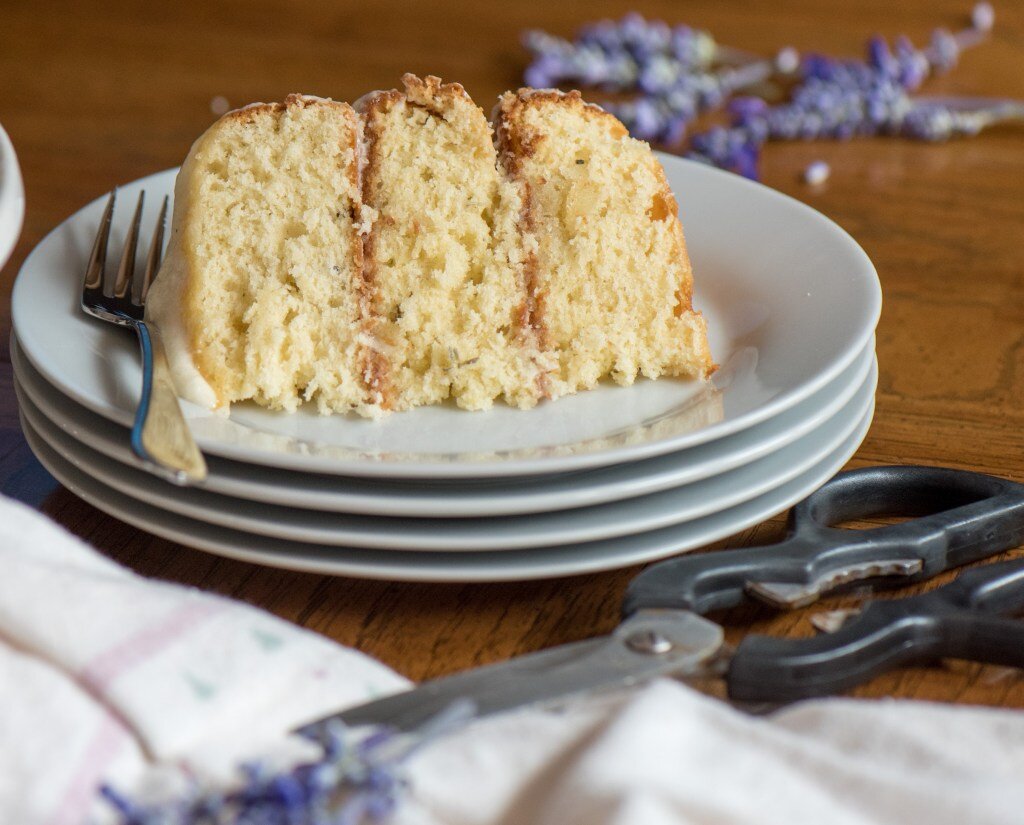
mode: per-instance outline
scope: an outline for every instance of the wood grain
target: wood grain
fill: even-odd
[[[234,106],[300,91],[352,100],[370,89],[392,87],[405,70],[461,81],[483,106],[520,81],[525,56],[517,45],[518,33],[529,26],[569,35],[581,21],[637,9],[649,16],[706,27],[727,43],[767,55],[784,45],[841,54],[859,54],[867,35],[906,33],[921,41],[934,26],[962,25],[970,2],[872,0],[855,4],[787,0],[759,5],[721,0],[558,3],[535,1],[478,4],[431,2],[320,3],[315,0],[89,4],[6,0],[0,30],[0,118],[21,156],[29,208],[20,244],[0,276],[0,336],[7,341],[10,285],[27,252],[61,219],[115,185],[180,163],[193,139],[213,120],[209,102],[220,94]],[[1024,128],[1004,125],[972,140],[930,145],[893,139],[771,145],[763,160],[764,181],[830,215],[863,245],[880,272],[886,299],[878,339],[880,381],[874,425],[851,466],[912,462],[975,469],[1024,481],[1024,259],[1019,238],[1024,219]],[[622,590],[636,569],[543,582],[483,585],[421,585],[363,581],[278,571],[218,558],[150,536],[103,514],[61,488],[35,462],[20,433],[5,343],[0,346],[0,485],[138,572],[233,595],[371,654],[416,680],[610,630],[615,625]],[[1024,686],[1017,672],[952,663],[895,672],[856,691],[863,696],[897,696],[1024,707]],[[965,54],[957,71],[930,84],[929,92],[1024,97],[1024,3],[997,3],[997,26],[992,42]],[[780,616],[749,608],[721,617],[735,640],[749,629],[788,635],[810,634],[809,610]],[[715,546],[741,546],[779,538],[783,522],[778,518]],[[814,159],[827,159],[834,171],[828,183],[812,188],[799,181],[801,169]],[[832,599],[815,610],[849,603]]]

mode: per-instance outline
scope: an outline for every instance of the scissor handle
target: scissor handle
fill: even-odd
[[[962,574],[956,581],[939,589],[913,597],[868,603],[860,615],[846,622],[838,631],[808,639],[787,639],[756,635],[747,636],[737,647],[725,677],[730,697],[739,701],[780,703],[841,692],[898,666],[950,658],[1024,668],[1024,621],[999,618],[1024,612],[1024,559],[977,567]]]
[[[702,613],[737,605],[750,596],[784,609],[809,604],[826,591],[854,581],[875,584],[892,583],[897,576],[900,584],[926,579],[946,570],[1024,543],[1024,485],[1008,480],[966,471],[920,466],[885,466],[854,470],[838,475],[791,510],[788,537],[779,544],[673,558],[645,569],[627,588],[623,609],[626,616],[646,608],[675,608]],[[852,530],[832,526],[843,521],[885,515],[912,516],[911,520],[874,529]]]

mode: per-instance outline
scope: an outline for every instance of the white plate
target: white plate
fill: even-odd
[[[153,534],[219,555],[258,564],[308,572],[390,580],[456,582],[515,581],[591,573],[649,562],[697,548],[734,534],[779,513],[806,497],[838,471],[853,454],[867,433],[872,413],[870,409],[857,429],[843,445],[800,476],[742,505],[673,527],[611,540],[553,548],[495,553],[422,553],[325,547],[260,536],[195,521],[140,502],[115,491],[67,463],[23,422],[27,442],[47,469],[71,491],[108,514]]]
[[[211,457],[204,489],[225,495],[305,509],[373,515],[448,518],[515,515],[590,506],[656,492],[698,481],[766,456],[806,435],[840,410],[860,387],[874,360],[872,339],[863,353],[839,377],[791,409],[731,436],[664,456],[576,473],[500,480],[448,481],[394,481],[299,473]],[[127,430],[75,403],[45,381],[20,353],[15,337],[11,338],[11,359],[22,389],[43,414],[78,441],[117,461],[134,466],[138,462],[128,448]]]
[[[17,241],[21,230],[25,208],[25,202],[22,178],[13,146],[6,132],[0,126],[0,269],[2,269]]]
[[[662,455],[738,432],[790,408],[832,380],[861,353],[875,328],[881,305],[880,287],[870,259],[844,231],[813,209],[766,187],[706,166],[661,154],[670,183],[679,200],[696,277],[695,303],[707,316],[713,355],[723,365],[711,385],[674,380],[641,381],[629,388],[605,386],[524,412],[499,405],[487,413],[468,413],[446,406],[422,408],[373,422],[350,416],[319,416],[307,409],[288,416],[244,404],[234,406],[230,420],[187,404],[186,413],[203,451],[241,461],[303,471],[362,476],[441,478],[530,475],[572,471]],[[104,203],[102,197],[61,224],[35,249],[19,273],[12,299],[12,321],[27,357],[52,384],[88,408],[125,426],[130,423],[141,379],[135,345],[129,334],[85,317],[78,308],[80,280]],[[146,189],[151,205],[172,190],[174,169],[123,186],[121,203],[131,203],[138,190]],[[113,243],[119,245],[132,211],[122,207],[116,215]]]
[[[190,518],[246,532],[307,543],[391,550],[414,550],[438,552],[522,549],[597,541],[656,529],[696,519],[750,500],[800,475],[842,444],[858,426],[873,401],[877,372],[873,368],[853,399],[833,417],[798,441],[764,458],[697,483],[650,495],[593,507],[523,516],[446,520],[349,515],[297,509],[229,497],[194,488],[174,488],[144,471],[116,462],[76,441],[36,410],[29,399],[21,398],[22,414],[35,431],[66,460],[108,486],[131,497]]]

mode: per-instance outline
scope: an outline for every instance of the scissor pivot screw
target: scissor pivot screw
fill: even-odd
[[[665,654],[673,648],[673,642],[655,630],[643,630],[630,635],[626,640],[626,645],[636,652],[648,654]]]

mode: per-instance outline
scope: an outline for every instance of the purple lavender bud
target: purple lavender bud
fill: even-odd
[[[881,124],[888,118],[888,107],[886,103],[878,93],[869,94],[865,102],[866,115],[869,121],[874,124]]]
[[[663,21],[651,21],[648,26],[648,35],[649,41],[653,49],[660,52],[664,52],[668,49],[671,42],[672,32],[669,26]]]
[[[749,144],[746,144],[734,153],[730,159],[731,161],[730,166],[737,173],[744,177],[754,180],[758,180],[758,151],[757,147]]]
[[[365,787],[370,790],[376,792],[381,792],[388,791],[393,788],[398,784],[396,776],[390,767],[383,765],[371,766],[366,775],[364,782]]]
[[[611,89],[626,89],[631,87],[636,83],[639,68],[635,60],[626,51],[610,54],[605,64],[606,78],[605,84]]]
[[[590,51],[580,51],[577,56],[576,65],[563,73],[563,77],[576,79],[587,85],[596,85],[605,82],[609,79],[609,71],[608,62],[600,52]]]
[[[905,117],[902,124],[902,133],[913,138],[930,141],[942,141],[950,138],[954,132],[955,124],[952,114],[943,106],[916,106]]]
[[[663,109],[663,114],[665,118],[680,118],[688,124],[696,118],[698,113],[692,98],[685,94],[673,92],[661,99],[660,103]]]
[[[917,89],[927,77],[929,70],[929,62],[922,52],[916,50],[908,37],[900,35],[895,41],[895,53],[898,69],[898,81],[905,89],[912,90]]]
[[[956,38],[946,29],[936,29],[933,33],[929,50],[931,62],[939,72],[946,72],[955,66],[959,56],[960,48]]]
[[[704,132],[693,135],[691,142],[692,148],[696,151],[709,158],[713,159],[715,154],[713,150],[715,142],[718,138],[725,130],[721,127],[714,127]]]
[[[368,799],[366,806],[366,813],[372,820],[379,821],[383,820],[393,813],[396,807],[397,801],[393,796],[373,796]]]
[[[762,116],[768,108],[768,103],[761,98],[750,96],[734,97],[727,105],[727,112],[732,118],[735,125],[739,125],[753,118]]]
[[[536,64],[532,64],[524,70],[524,82],[528,87],[537,88],[549,88],[555,84],[552,82],[553,78],[545,71],[543,66]]]
[[[770,132],[767,121],[764,117],[760,117],[748,121],[741,126],[746,131],[751,141],[757,144],[763,143],[768,139]]]
[[[642,15],[636,12],[629,12],[621,20],[619,24],[619,30],[623,42],[629,44],[635,43],[641,41],[646,32],[646,22]]]
[[[801,67],[804,77],[808,79],[817,79],[822,80],[827,79],[830,73],[832,61],[829,57],[814,53],[803,55],[801,62]]]
[[[649,98],[640,98],[636,103],[632,130],[635,136],[644,140],[656,140],[663,127],[663,120],[656,104]]]
[[[895,75],[898,71],[898,65],[885,39],[879,36],[874,36],[868,42],[868,62],[874,69],[887,75]]]
[[[525,49],[535,52],[539,52],[544,50],[548,36],[547,33],[540,30],[528,29],[521,34],[520,41]]]
[[[641,18],[642,25],[637,26],[635,33],[631,35],[629,44],[631,52],[639,59],[646,59],[662,51],[666,44],[661,27],[665,25],[656,21],[646,22]]]
[[[115,808],[120,815],[127,821],[136,820],[143,815],[142,811],[137,805],[127,798],[122,795],[111,786],[105,784],[100,786],[99,792],[102,797]]]
[[[621,42],[617,25],[613,21],[605,19],[581,28],[576,36],[577,43],[582,45],[592,44],[605,49],[619,48]]]
[[[669,116],[664,126],[662,138],[663,142],[668,145],[674,145],[680,142],[685,136],[689,126],[690,119],[681,114],[674,114]]]
[[[313,795],[335,786],[338,780],[337,773],[333,765],[325,763],[317,763],[310,766],[305,775],[305,780],[308,787]]]
[[[692,65],[695,52],[695,36],[693,31],[688,27],[684,25],[677,25],[672,29],[670,37],[669,47],[670,53],[685,65]]]
[[[523,46],[538,56],[549,54],[558,55],[567,55],[572,53],[573,45],[564,39],[553,36],[541,30],[528,30],[522,34],[521,42]]]
[[[680,77],[682,68],[678,62],[662,55],[655,55],[641,68],[638,79],[638,85],[641,92],[647,94],[660,94],[671,88]]]
[[[806,140],[816,139],[821,136],[823,124],[823,120],[820,115],[812,112],[805,113],[801,121],[800,128],[800,137]]]
[[[374,751],[382,745],[395,739],[395,730],[387,727],[380,727],[361,740],[356,749],[357,754],[362,758],[372,755]]]
[[[848,140],[853,137],[857,130],[859,122],[855,120],[848,120],[837,124],[834,131],[834,137],[840,140]]]
[[[987,2],[980,2],[975,5],[972,11],[971,17],[972,25],[975,29],[981,32],[990,32],[994,25],[995,17],[994,10],[991,4]]]
[[[769,113],[768,123],[772,136],[790,140],[795,139],[800,133],[800,112],[787,107],[778,109],[773,112]]]
[[[572,70],[566,59],[558,55],[549,53],[542,55],[533,62],[524,72],[524,79],[528,86],[539,88],[548,88],[556,85],[563,79],[572,75]]]
[[[277,801],[285,810],[295,811],[305,804],[308,798],[304,788],[293,777],[286,775],[279,775],[269,782],[266,791],[267,798]]]
[[[800,107],[821,111],[825,111],[836,108],[840,99],[834,88],[825,84],[814,82],[810,82],[793,95],[793,103]]]

